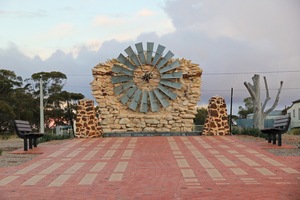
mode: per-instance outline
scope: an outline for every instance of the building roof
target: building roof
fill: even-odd
[[[298,103],[300,103],[300,99],[299,99],[297,100],[296,100],[292,102],[293,104]]]

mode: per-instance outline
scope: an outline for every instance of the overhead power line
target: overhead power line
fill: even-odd
[[[262,71],[258,72],[260,71],[252,72],[219,72],[205,73],[204,71],[203,75],[210,75],[208,76],[215,75],[233,75],[250,74],[258,74],[262,73],[266,74],[283,73],[299,73],[300,71],[300,70],[283,70],[281,71]],[[72,77],[79,77],[77,76],[81,77],[86,76],[86,77],[91,76],[93,75],[91,74],[66,74],[67,76]]]
[[[231,88],[227,89],[217,89],[213,90],[215,89],[210,89],[206,90],[204,89],[200,91],[229,91],[230,89]],[[282,90],[296,90],[300,89],[300,88],[282,88]],[[234,89],[234,91],[249,91],[246,89]],[[271,90],[278,90],[278,88],[276,89],[272,88],[274,89],[268,89]],[[263,88],[260,90],[265,90],[267,89],[263,89]]]
[[[268,71],[252,72],[223,72],[217,73],[219,72],[213,73],[205,73],[204,71],[203,75],[233,75],[248,74],[258,74],[262,73],[266,74],[277,73],[291,73],[300,72],[300,70],[285,70],[283,71]]]

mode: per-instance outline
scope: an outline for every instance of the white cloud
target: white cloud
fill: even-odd
[[[99,26],[105,28],[117,26],[119,26],[123,24],[124,24],[124,20],[122,18],[118,17],[114,17],[102,15],[98,16],[96,16],[93,21],[93,23],[92,21],[93,26],[97,27]]]
[[[149,17],[155,15],[155,12],[152,11],[147,9],[143,9],[139,11],[138,12],[138,17]]]
[[[51,58],[41,61],[24,57],[18,52],[0,49],[0,57],[5,65],[17,67],[27,70],[26,66],[35,66],[34,70],[39,70],[41,66],[47,66],[48,72],[58,66],[65,73],[89,74],[93,66],[100,62],[104,62],[108,59],[117,57],[119,53],[124,53],[124,49],[129,46],[134,46],[135,43],[152,41],[156,44],[162,44],[179,58],[183,57],[199,64],[204,71],[202,79],[201,98],[200,104],[207,104],[211,96],[218,95],[225,97],[227,104],[230,100],[230,88],[234,87],[234,98],[233,103],[236,108],[243,103],[243,99],[249,96],[243,84],[244,81],[251,82],[252,74],[212,75],[205,75],[209,73],[261,72],[265,71],[300,70],[300,46],[299,41],[300,30],[299,1],[261,0],[242,1],[230,0],[225,1],[189,0],[174,0],[165,2],[164,13],[159,10],[147,9],[137,9],[129,14],[119,13],[107,15],[99,15],[93,19],[92,23],[86,25],[87,29],[82,28],[87,36],[73,39],[68,45],[64,44],[60,47],[39,45],[31,51],[33,59],[34,52],[47,55]],[[262,73],[261,76],[266,75],[269,85],[271,98],[274,99],[281,80],[285,81],[281,95],[278,108],[282,108],[286,105],[290,105],[292,101],[299,98],[299,72],[297,73]],[[50,32],[44,38],[45,42],[64,41],[58,38],[63,38],[68,42],[73,33],[79,33],[78,28],[67,24],[62,24],[42,33]],[[69,84],[82,85],[77,92],[83,92],[87,97],[90,92],[88,86],[91,80],[86,80],[76,77],[70,77]],[[17,46],[23,50],[33,48],[22,45]],[[54,53],[57,49],[63,50]]]
[[[45,39],[60,39],[68,37],[74,33],[74,26],[71,24],[65,23],[61,23],[51,28],[40,37],[43,37]]]

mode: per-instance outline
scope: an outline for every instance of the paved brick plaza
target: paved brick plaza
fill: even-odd
[[[40,145],[36,149],[44,152],[40,156],[19,166],[0,169],[0,199],[7,200],[20,199],[70,199],[74,200],[79,199],[246,199],[300,199],[300,157],[279,157],[267,152],[256,143],[242,142],[233,136],[190,136],[188,137],[134,137],[83,139],[72,139],[58,145]],[[275,147],[264,142],[262,146]]]

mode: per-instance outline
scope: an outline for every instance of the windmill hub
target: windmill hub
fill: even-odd
[[[142,65],[144,66],[139,66],[134,72],[133,81],[134,79],[135,84],[139,89],[147,91],[151,91],[155,89],[159,84],[160,78],[161,77],[159,72],[156,68],[151,65]]]

